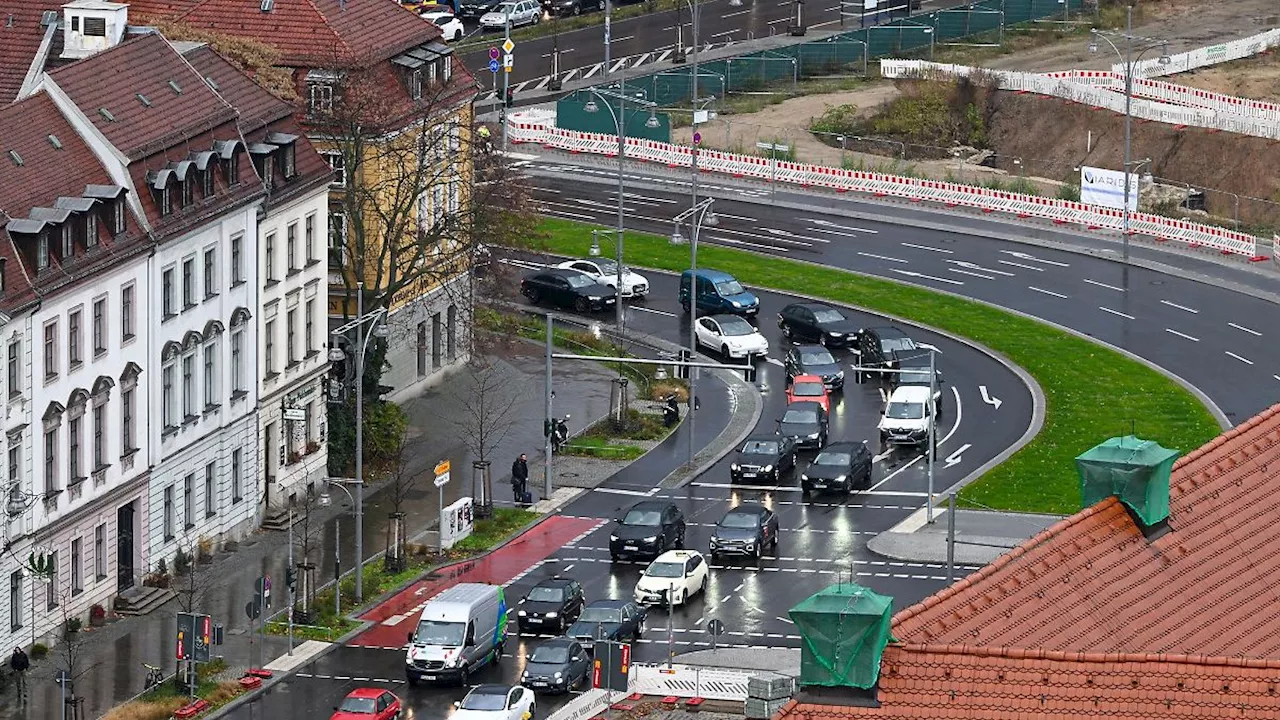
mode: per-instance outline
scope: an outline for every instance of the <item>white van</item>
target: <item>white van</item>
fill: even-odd
[[[881,451],[891,446],[917,446],[925,449],[929,440],[930,428],[936,416],[936,401],[929,386],[913,385],[901,385],[894,389],[888,400],[879,425]]]
[[[507,635],[507,607],[504,590],[501,586],[476,583],[462,583],[447,589],[429,601],[422,611],[417,629],[409,634],[406,661],[406,679],[411,686],[419,681],[436,682],[455,682],[467,687],[470,673],[490,663],[498,663],[502,656]]]

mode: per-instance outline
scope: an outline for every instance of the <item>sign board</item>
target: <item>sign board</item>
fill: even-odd
[[[514,56],[508,53],[503,56],[503,67],[509,72],[513,68],[514,62]]]
[[[286,421],[306,421],[306,412],[305,408],[285,408],[283,414],[283,419]]]
[[[876,9],[878,0],[864,0],[864,8],[868,11],[872,11]]]
[[[695,110],[693,116],[693,125],[702,124],[708,122],[711,114],[709,110]]]
[[[592,672],[592,679],[593,687],[622,691],[628,691],[628,676],[630,669],[630,644],[613,642],[597,642],[595,648]]]
[[[1125,174],[1114,170],[1082,166],[1080,180],[1080,201],[1085,204],[1118,209],[1124,209]],[[1138,175],[1129,172],[1128,176],[1129,190],[1129,211],[1136,211],[1138,206]]]
[[[195,632],[193,638],[193,659],[197,662],[209,662],[211,658],[211,649],[213,642],[213,628],[210,615],[195,615]]]
[[[257,620],[261,615],[262,605],[256,598],[247,602],[245,608],[245,612],[248,619],[253,620]]]
[[[435,487],[440,488],[447,484],[450,480],[450,462],[447,460],[443,460],[436,465],[434,469],[435,478],[434,483]]]
[[[504,40],[502,45],[502,49],[505,53],[510,54],[513,50],[516,44],[509,38]]]
[[[499,61],[495,58],[496,59],[490,59],[488,66],[489,71],[496,74],[499,71],[500,67]]]
[[[189,613],[179,612],[177,616],[177,635],[175,647],[175,659],[179,661],[190,659],[192,655],[193,638],[195,631],[195,616]]]
[[[464,497],[443,509],[441,544],[446,550],[472,534],[474,526],[473,499],[469,497]]]
[[[721,620],[717,619],[711,619],[707,625],[707,632],[713,636],[719,636],[724,634],[726,628]]]
[[[496,47],[490,47],[488,51],[488,57],[492,60],[497,60],[500,55],[500,50]]]
[[[192,660],[196,662],[208,662],[211,658],[212,634],[212,623],[209,615],[180,612],[177,615],[177,637],[175,647],[175,659],[180,660]]]
[[[271,608],[271,582],[269,576],[259,576],[255,583],[255,598],[258,602],[261,610],[262,607]]]

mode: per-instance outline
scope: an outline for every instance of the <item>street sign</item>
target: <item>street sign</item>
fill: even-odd
[[[251,600],[246,603],[245,612],[248,619],[255,620],[259,618],[261,614],[261,604],[255,600]]]
[[[630,664],[630,654],[631,648],[629,644],[613,642],[597,642],[594,654],[592,673],[592,687],[624,691],[628,690],[628,676]]]
[[[271,598],[270,594],[271,584],[269,576],[264,576],[259,577],[255,582],[255,596],[254,601],[259,605],[259,609],[271,607]]]
[[[303,408],[285,408],[283,414],[283,419],[286,421],[306,421],[306,410]]]
[[[499,70],[500,65],[498,59],[494,58],[489,60],[488,67],[489,71],[496,74]]]
[[[722,621],[718,619],[711,619],[707,625],[707,632],[713,636],[719,636],[725,633],[725,627]]]
[[[700,145],[702,138],[701,134],[699,132],[695,132],[692,137],[694,145]]]
[[[195,616],[189,613],[179,612],[177,616],[177,635],[175,647],[175,659],[181,661],[190,658],[192,654],[193,637],[195,633]]]
[[[514,50],[515,44],[510,38],[506,38],[504,42],[501,47],[505,53],[509,54]]]
[[[434,469],[435,475],[434,484],[436,488],[441,488],[450,482],[450,462],[447,460],[443,460],[436,465]]]
[[[498,47],[490,47],[488,51],[488,56],[491,60],[495,60],[499,58],[500,54]]]
[[[193,638],[193,659],[197,662],[209,662],[211,658],[211,647],[213,643],[213,636],[211,617],[207,615],[195,615],[195,632]]]
[[[512,54],[508,53],[503,56],[503,67],[510,71],[513,66],[514,62],[514,58]]]

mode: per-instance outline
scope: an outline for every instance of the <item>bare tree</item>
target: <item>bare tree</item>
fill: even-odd
[[[60,674],[55,676],[55,682],[65,685],[65,703],[68,711],[62,717],[79,717],[80,703],[75,693],[75,681],[87,672],[88,667],[81,667],[83,638],[80,619],[70,615],[68,608],[71,598],[68,593],[60,592],[63,623],[62,628],[62,641],[59,646],[58,653],[62,666],[58,669]]]
[[[294,611],[296,621],[304,623],[309,622],[311,615],[317,581],[317,565],[322,546],[321,542],[325,523],[325,515],[319,506],[318,500],[309,487],[292,509],[296,520],[291,531],[293,535],[293,568],[297,573],[294,600]]]
[[[483,479],[479,481],[473,473],[471,493],[477,504],[477,514],[484,518],[490,512],[493,502],[493,491],[491,471],[492,452],[505,439],[517,420],[515,409],[520,395],[527,390],[502,370],[501,360],[487,355],[473,355],[470,364],[470,371],[457,390],[461,413],[455,421],[463,436],[463,441],[477,462],[481,463]]]
[[[400,432],[393,455],[389,458],[389,470],[385,486],[383,491],[390,504],[387,545],[384,555],[384,568],[390,573],[402,572],[406,568],[407,534],[404,520],[405,516],[403,507],[420,480],[422,475],[413,472],[409,466],[410,454],[409,435],[410,429],[406,426]]]

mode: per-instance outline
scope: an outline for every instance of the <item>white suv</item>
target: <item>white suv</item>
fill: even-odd
[[[900,445],[926,447],[929,440],[930,428],[936,416],[936,402],[928,386],[899,386],[890,395],[878,427],[880,436],[881,449]],[[935,430],[935,444],[937,439]]]
[[[706,591],[709,573],[708,566],[702,554],[693,550],[672,550],[664,553],[652,561],[637,583],[634,592],[635,602],[640,605],[684,605],[693,594]]]

